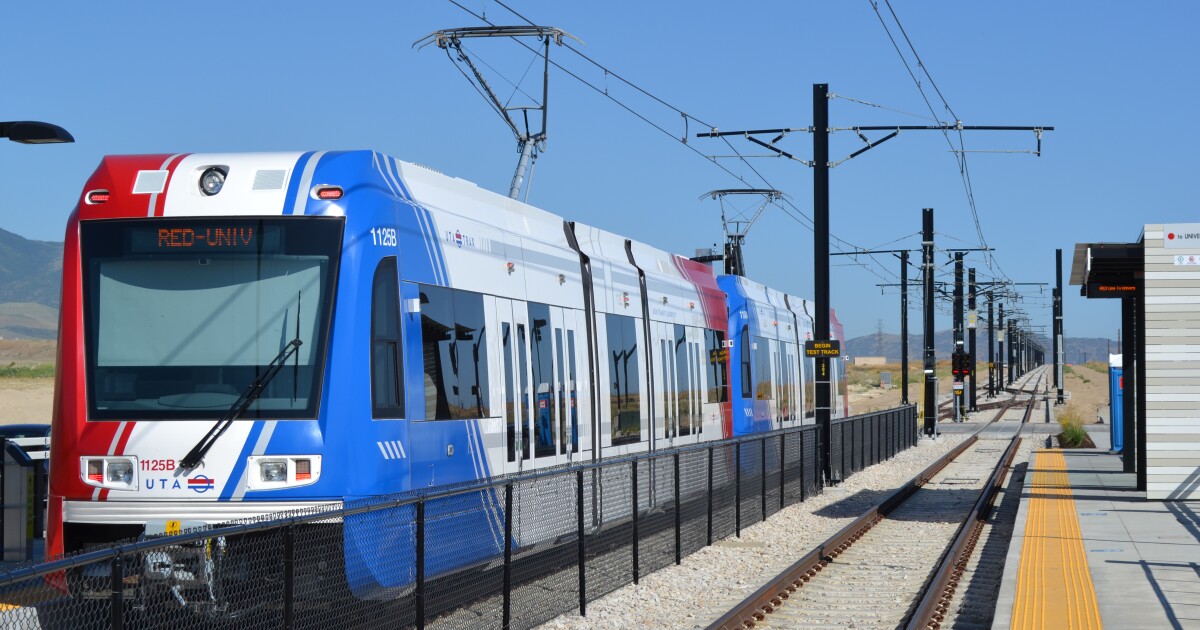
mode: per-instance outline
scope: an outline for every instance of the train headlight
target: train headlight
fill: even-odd
[[[320,478],[322,459],[320,455],[270,455],[266,456],[249,456],[247,463],[247,469],[254,472],[248,475],[247,484],[249,490],[275,490],[309,485],[317,482]]]
[[[132,482],[133,474],[133,467],[131,462],[127,461],[118,461],[114,462],[110,462],[107,468],[106,476],[109,482],[113,482],[128,485]]]
[[[93,456],[80,458],[80,473],[82,481],[90,486],[115,490],[123,490],[130,491],[137,490],[139,486],[138,475],[138,461],[136,457],[128,456]]]
[[[201,192],[207,196],[212,196],[218,194],[221,190],[225,181],[226,176],[226,172],[222,169],[218,167],[211,167],[202,172],[199,182]]]
[[[278,482],[286,482],[288,477],[287,472],[287,461],[260,461],[260,474],[262,481],[271,483]]]

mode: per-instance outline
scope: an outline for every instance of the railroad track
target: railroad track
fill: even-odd
[[[1019,446],[1021,428],[1031,415],[1046,370],[1030,373],[1018,394],[1029,394],[1024,410],[1017,408],[1018,396],[960,445],[882,502],[820,545],[710,626],[716,628],[828,627],[939,628],[950,610],[967,566],[966,560],[980,536],[976,525],[991,505],[992,490],[1004,481],[1007,466]]]

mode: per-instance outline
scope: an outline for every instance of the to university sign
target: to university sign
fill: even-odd
[[[1200,249],[1200,223],[1193,223],[1189,224],[1170,224],[1164,225],[1163,241],[1165,248],[1183,248]]]

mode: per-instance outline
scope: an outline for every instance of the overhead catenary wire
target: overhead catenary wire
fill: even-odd
[[[980,246],[988,247],[982,227],[975,198],[965,151],[965,144],[961,128],[958,132],[959,146],[956,148],[947,131],[943,130],[943,135],[955,156],[967,201],[975,225]],[[940,120],[924,89],[921,81],[913,71],[906,56],[901,50],[879,8],[878,0],[868,0],[892,44],[934,118]],[[960,120],[936,84],[903,27],[889,0],[884,0],[892,17],[904,38],[920,69],[933,87],[944,107],[953,117],[956,122]],[[994,256],[989,253],[985,258],[989,267],[996,264]]]
[[[647,117],[611,94],[606,81],[610,76],[672,111],[681,115],[685,121],[690,120],[704,127],[713,128],[710,124],[667,102],[596,61],[565,41],[562,46],[604,72],[606,83],[603,89],[555,61],[548,61],[551,65],[614,103],[648,125],[683,145],[743,184],[752,185],[747,179],[697,149]],[[807,228],[812,230],[812,219],[793,203],[786,201],[792,211],[785,210],[785,214]],[[730,146],[736,156],[769,188],[774,187],[745,157]],[[495,26],[486,16],[474,12],[455,0],[447,0],[453,5],[488,25]],[[497,4],[531,26],[536,26],[533,22],[501,1],[495,0]],[[841,244],[854,250],[861,248],[835,235],[830,236]],[[884,278],[879,271],[859,262],[859,266],[880,278]],[[539,55],[538,51],[518,40],[518,44]],[[885,265],[879,266],[887,272],[891,273]],[[844,251],[840,245],[834,245],[840,251]]]

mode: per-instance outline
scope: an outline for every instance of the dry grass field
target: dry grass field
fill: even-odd
[[[880,366],[850,366],[848,376],[851,398],[851,409],[853,413],[865,413],[899,406],[901,401],[901,366],[897,363]],[[1107,363],[1089,361],[1086,365],[1064,366],[1064,389],[1070,396],[1069,403],[1077,407],[1085,424],[1092,424],[1102,417],[1107,423],[1108,388]],[[923,378],[920,361],[909,361],[909,401],[916,404],[922,397]],[[950,387],[949,360],[938,363],[937,371],[942,393],[948,392]],[[982,400],[986,394],[987,365],[981,362],[980,384],[977,389],[977,400]],[[880,387],[880,372],[890,373],[893,386],[889,388]]]

